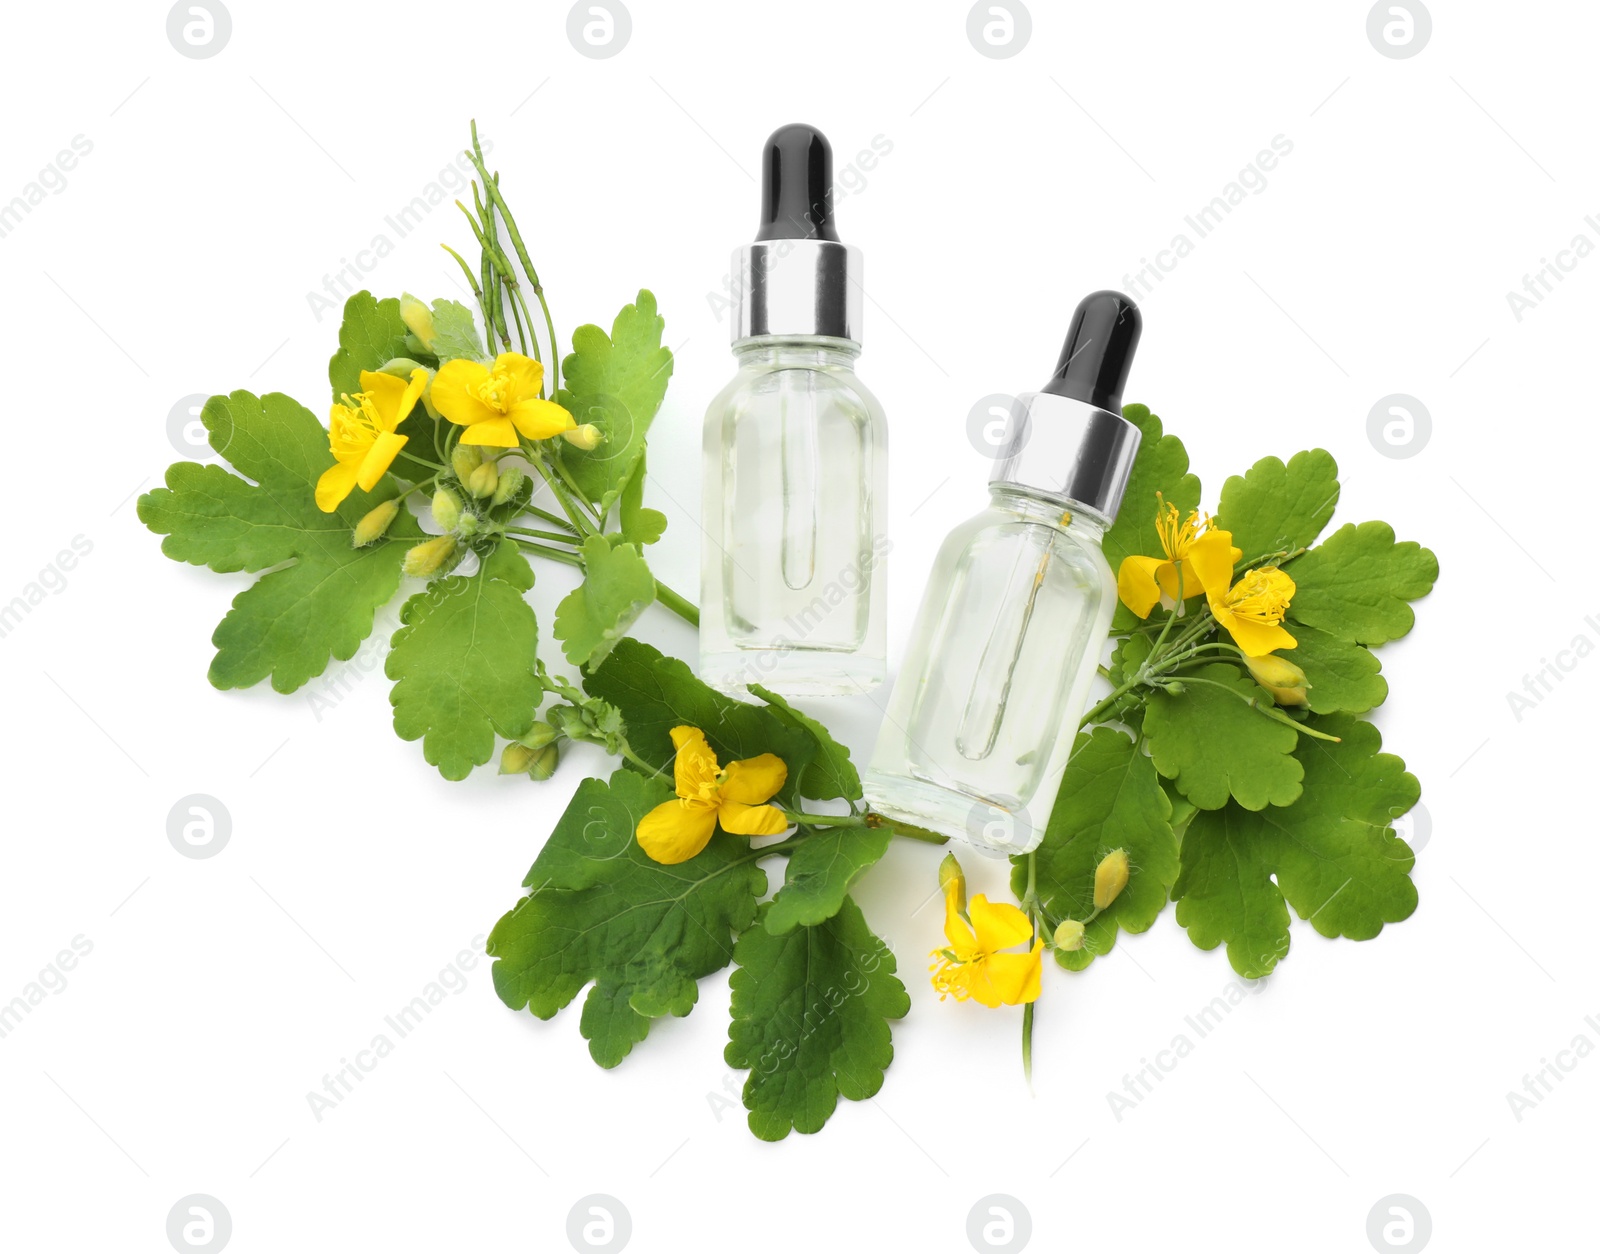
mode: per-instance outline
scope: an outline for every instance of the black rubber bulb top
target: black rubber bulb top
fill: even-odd
[[[1075,310],[1056,370],[1042,391],[1083,402],[1117,414],[1121,412],[1122,394],[1142,329],[1142,318],[1136,305],[1126,294],[1104,289],[1084,297]]]
[[[779,128],[768,139],[763,154],[761,223],[755,240],[804,239],[839,241],[832,219],[833,203],[831,144],[817,128],[796,122]]]

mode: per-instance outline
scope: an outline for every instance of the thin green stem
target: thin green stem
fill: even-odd
[[[1274,707],[1268,707],[1261,704],[1258,698],[1246,695],[1229,684],[1196,676],[1187,675],[1182,678],[1184,684],[1199,683],[1217,687],[1229,693],[1265,716],[1295,729],[1298,733],[1322,740],[1336,743],[1340,742],[1341,738],[1318,731],[1283,714]]]
[[[562,533],[552,532],[506,524],[503,529],[508,533],[528,536],[535,539],[546,540],[566,544],[576,544],[576,537],[569,531]]]
[[[686,598],[659,580],[656,580],[656,595],[659,602],[693,626],[698,627],[700,620],[699,609]]]
[[[596,528],[579,511],[565,489],[553,475],[542,454],[532,450],[529,455],[529,460],[543,480],[556,496],[568,518],[571,526],[580,534],[586,537],[596,533]]]
[[[503,218],[514,249],[523,266],[543,311],[549,337],[553,381],[552,392],[560,387],[560,355],[550,311],[539,279],[514,218],[495,181],[487,172],[478,138],[474,119],[471,125],[473,149],[468,155],[484,182],[486,191]]]
[[[554,514],[529,504],[523,507],[526,512],[554,525],[575,533],[575,530],[569,520],[564,517]]]
[[[573,567],[582,568],[582,562],[578,556],[572,553],[551,548],[520,536],[513,535],[509,537],[515,542],[531,552]]]
[[[1032,1079],[1032,1042],[1034,1021],[1035,1001],[1025,1003],[1022,1021],[1022,1057],[1025,1080],[1031,1091]]]
[[[864,827],[869,825],[864,815],[827,815],[793,811],[784,811],[785,816],[790,822],[800,826],[815,827]]]

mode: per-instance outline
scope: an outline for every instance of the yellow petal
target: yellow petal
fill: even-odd
[[[1026,954],[999,954],[991,957],[983,964],[986,989],[994,997],[994,1001],[984,1000],[976,986],[972,987],[973,996],[992,1008],[998,1004],[1019,1005],[1036,1000],[1040,994],[1042,960],[1041,956],[1042,942]]]
[[[408,437],[398,435],[391,432],[385,432],[379,434],[359,466],[357,480],[363,490],[370,491],[382,478],[403,446],[408,442]]]
[[[1208,529],[1189,546],[1185,555],[1185,593],[1190,596],[1204,591],[1208,596],[1219,596],[1227,590],[1232,580],[1234,566],[1243,553],[1233,546],[1230,533],[1224,530]]]
[[[646,854],[657,862],[672,865],[687,861],[702,851],[710,841],[716,826],[715,811],[692,807],[677,799],[658,805],[640,821],[636,834],[638,842]]]
[[[680,798],[700,798],[713,787],[720,769],[715,753],[708,744],[702,731],[692,726],[681,725],[671,729],[670,734],[676,750],[674,765],[675,789]]]
[[[413,371],[409,380],[403,380],[391,374],[363,371],[360,376],[362,389],[372,402],[379,415],[381,430],[394,431],[409,414],[427,384],[427,370],[420,368]]]
[[[767,836],[779,834],[791,826],[783,811],[776,807],[765,805],[750,805],[725,800],[718,809],[717,816],[723,829],[731,834],[747,836]]]
[[[554,402],[533,397],[516,401],[509,411],[510,420],[522,434],[531,440],[543,440],[575,428],[575,420],[567,410]]]
[[[502,377],[508,386],[506,393],[508,400],[513,403],[526,399],[538,397],[542,393],[543,377],[543,368],[540,362],[518,353],[509,352],[498,355],[493,366],[493,373]]]
[[[1239,616],[1230,614],[1225,621],[1219,614],[1219,620],[1242,651],[1250,657],[1259,657],[1279,649],[1291,649],[1297,647],[1297,640],[1280,625],[1263,623]]]
[[[772,753],[764,753],[754,758],[733,762],[727,768],[721,790],[721,796],[728,801],[753,805],[766,802],[782,788],[787,779],[787,768],[782,759]]]
[[[1123,603],[1141,618],[1147,618],[1162,595],[1157,580],[1157,571],[1170,564],[1159,559],[1135,555],[1123,559],[1118,576],[1118,594]]]
[[[477,397],[477,388],[488,379],[489,371],[483,364],[455,358],[442,366],[433,379],[430,395],[433,405],[447,418],[458,425],[469,426],[503,417]]]
[[[971,961],[979,956],[980,948],[971,928],[960,912],[955,893],[948,884],[946,890],[946,913],[944,930],[951,949],[962,962]]]
[[[988,953],[1009,948],[1027,941],[1032,935],[1033,929],[1025,913],[1017,907],[1008,903],[990,903],[982,893],[971,899],[968,912],[979,946]]]
[[[476,422],[466,428],[458,442],[463,445],[482,445],[503,448],[516,448],[519,444],[517,433],[510,419],[496,416],[483,421]]]
[[[323,512],[333,513],[355,487],[357,480],[357,466],[345,463],[336,463],[320,475],[315,492],[316,505]]]

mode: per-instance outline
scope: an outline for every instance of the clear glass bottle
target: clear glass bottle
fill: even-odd
[[[1057,372],[1043,391],[1018,397],[991,479],[991,505],[950,533],[937,558],[864,782],[867,798],[879,813],[1005,854],[1026,853],[1042,839],[1117,604],[1115,579],[1101,550],[1101,537],[1116,515],[1140,439],[1139,430],[1120,416],[1120,396],[1141,326],[1136,306],[1118,293],[1098,292],[1078,305]]]
[[[740,280],[733,335],[738,374],[707,407],[703,441],[701,677],[719,689],[736,692],[755,682],[787,695],[853,694],[870,690],[884,679],[886,662],[886,425],[882,407],[853,372],[859,351],[861,253],[839,242],[831,214],[831,154],[826,139],[812,127],[795,124],[773,133],[765,150],[763,215],[756,241],[734,254]]]

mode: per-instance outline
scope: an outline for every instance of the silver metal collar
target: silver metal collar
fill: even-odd
[[[821,336],[860,343],[862,300],[862,256],[859,249],[836,241],[808,239],[776,239],[748,244],[735,251],[732,264],[738,277],[737,300],[732,329],[733,343],[764,336]]]
[[[1080,401],[1041,392],[1018,395],[1008,427],[1008,442],[997,456],[989,482],[1012,484],[1091,511],[1110,523],[1116,518],[1141,439],[1140,429],[1120,416]]]

